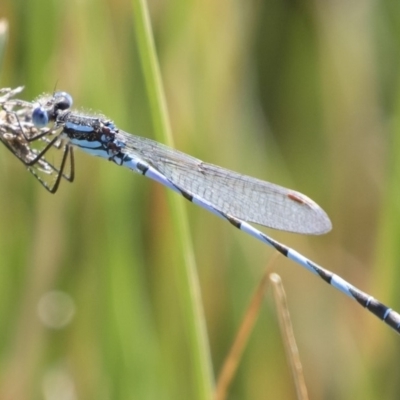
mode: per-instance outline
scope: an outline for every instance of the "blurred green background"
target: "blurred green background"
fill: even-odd
[[[307,237],[274,231],[267,232],[394,308],[400,310],[400,164],[400,88],[399,84],[400,38],[400,4],[390,1],[201,1],[171,0],[148,2],[176,147],[203,160],[299,190],[318,202],[331,216],[334,231],[322,237]],[[49,195],[5,148],[0,148],[0,399],[189,399],[195,397],[182,308],[177,295],[173,264],[178,260],[164,188],[113,164],[77,152],[75,184],[63,183],[57,195]],[[134,33],[131,1],[95,0],[46,1],[0,0],[0,16],[9,22],[9,37],[0,71],[0,87],[27,86],[21,97],[30,100],[55,88],[71,92],[77,109],[104,113],[126,131],[152,138],[153,128]],[[311,399],[398,399],[400,339],[390,328],[355,303],[282,256],[274,266],[284,283]],[[217,376],[251,296],[272,254],[271,250],[205,211],[188,203],[187,207],[203,297],[214,370]],[[272,299],[269,293],[229,395],[229,399],[295,399],[294,388],[284,354]]]

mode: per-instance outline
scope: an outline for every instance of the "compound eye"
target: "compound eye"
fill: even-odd
[[[54,93],[54,99],[56,100],[55,107],[56,109],[60,110],[64,110],[68,109],[72,106],[73,102],[73,100],[70,94],[66,92],[58,92]]]
[[[40,128],[45,127],[49,122],[49,118],[48,114],[42,107],[38,106],[33,110],[32,117],[32,121],[35,126],[35,127]]]

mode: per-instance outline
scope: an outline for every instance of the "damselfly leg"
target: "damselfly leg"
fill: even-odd
[[[22,90],[22,88],[12,89],[4,89],[0,90],[0,105],[1,109],[0,116],[0,140],[26,167],[35,177],[49,192],[54,193],[57,191],[62,177],[71,183],[74,179],[74,159],[73,150],[67,142],[59,138],[54,129],[50,128],[39,129],[32,124],[32,111],[34,107],[34,103],[18,100],[11,98]],[[55,158],[59,159],[59,150],[63,153],[57,168],[54,162],[49,162],[50,158]],[[51,151],[56,149],[56,153]]]

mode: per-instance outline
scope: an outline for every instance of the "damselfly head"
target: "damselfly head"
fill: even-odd
[[[66,92],[55,92],[50,98],[44,99],[45,101],[38,100],[38,105],[33,109],[32,116],[32,121],[36,128],[41,128],[46,127],[48,123],[56,120],[58,115],[60,111],[64,111],[69,109],[73,105],[73,100],[71,96]]]

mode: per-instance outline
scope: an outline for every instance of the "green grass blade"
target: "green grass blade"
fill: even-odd
[[[8,37],[8,25],[5,19],[0,19],[0,67],[1,67],[5,50],[6,45]]]
[[[178,279],[178,290],[181,302],[184,306],[184,315],[189,335],[189,344],[195,377],[197,398],[203,400],[212,398],[213,388],[213,374],[205,322],[194,256],[189,231],[188,224],[184,209],[183,200],[172,193],[168,193],[169,202],[174,226],[174,234],[177,239],[176,243],[180,246],[179,251],[182,258],[181,262],[176,263]],[[134,0],[134,18],[136,33],[141,61],[151,108],[152,117],[156,136],[158,140],[171,146],[173,145],[171,130],[163,88],[152,34],[150,21],[146,4],[144,0]]]

